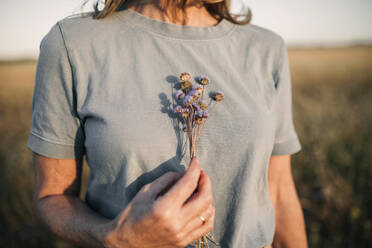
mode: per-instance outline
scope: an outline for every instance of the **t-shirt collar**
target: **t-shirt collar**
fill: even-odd
[[[178,39],[190,40],[199,40],[214,39],[221,38],[227,36],[235,29],[236,25],[224,18],[214,26],[202,27],[183,25],[176,24],[153,19],[141,14],[138,12],[129,8],[123,8],[115,13],[120,19],[126,21],[131,24],[146,31],[166,37]]]

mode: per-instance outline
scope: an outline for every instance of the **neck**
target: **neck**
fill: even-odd
[[[185,6],[185,10],[184,14],[180,8],[176,9],[176,18],[172,18],[172,6],[166,6],[167,1],[163,0],[126,0],[124,4],[126,8],[127,7],[143,15],[156,20],[173,23],[175,24],[192,26],[203,27],[213,26],[217,24],[218,20],[209,13],[204,5],[200,0],[196,0],[188,1]]]

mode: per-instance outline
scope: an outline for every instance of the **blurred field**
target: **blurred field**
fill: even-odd
[[[372,47],[363,47],[320,49],[290,49],[290,58],[293,84],[294,112],[295,124],[303,147],[303,151],[293,156],[293,170],[298,191],[304,210],[310,247],[372,247],[372,115]],[[33,176],[32,172],[31,153],[25,146],[28,136],[31,114],[31,103],[36,64],[32,60],[16,63],[0,62],[0,195],[3,202],[0,206],[0,247],[72,247],[52,236],[37,223],[31,207]]]

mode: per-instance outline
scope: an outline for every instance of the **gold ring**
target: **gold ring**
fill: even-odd
[[[199,216],[199,217],[201,220],[203,224],[207,221],[206,220],[203,216]]]

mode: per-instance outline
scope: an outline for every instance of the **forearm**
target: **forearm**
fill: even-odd
[[[89,247],[105,247],[105,238],[110,230],[110,220],[101,216],[88,207],[82,200],[77,197],[68,195],[51,195],[38,200],[33,203],[39,217],[46,226],[53,232],[60,237],[81,245]]]
[[[276,211],[276,224],[274,242],[274,248],[307,248],[307,241],[305,227],[305,223],[301,205],[295,189],[294,184],[290,183],[289,185],[281,185],[278,189],[276,200],[275,213]]]

